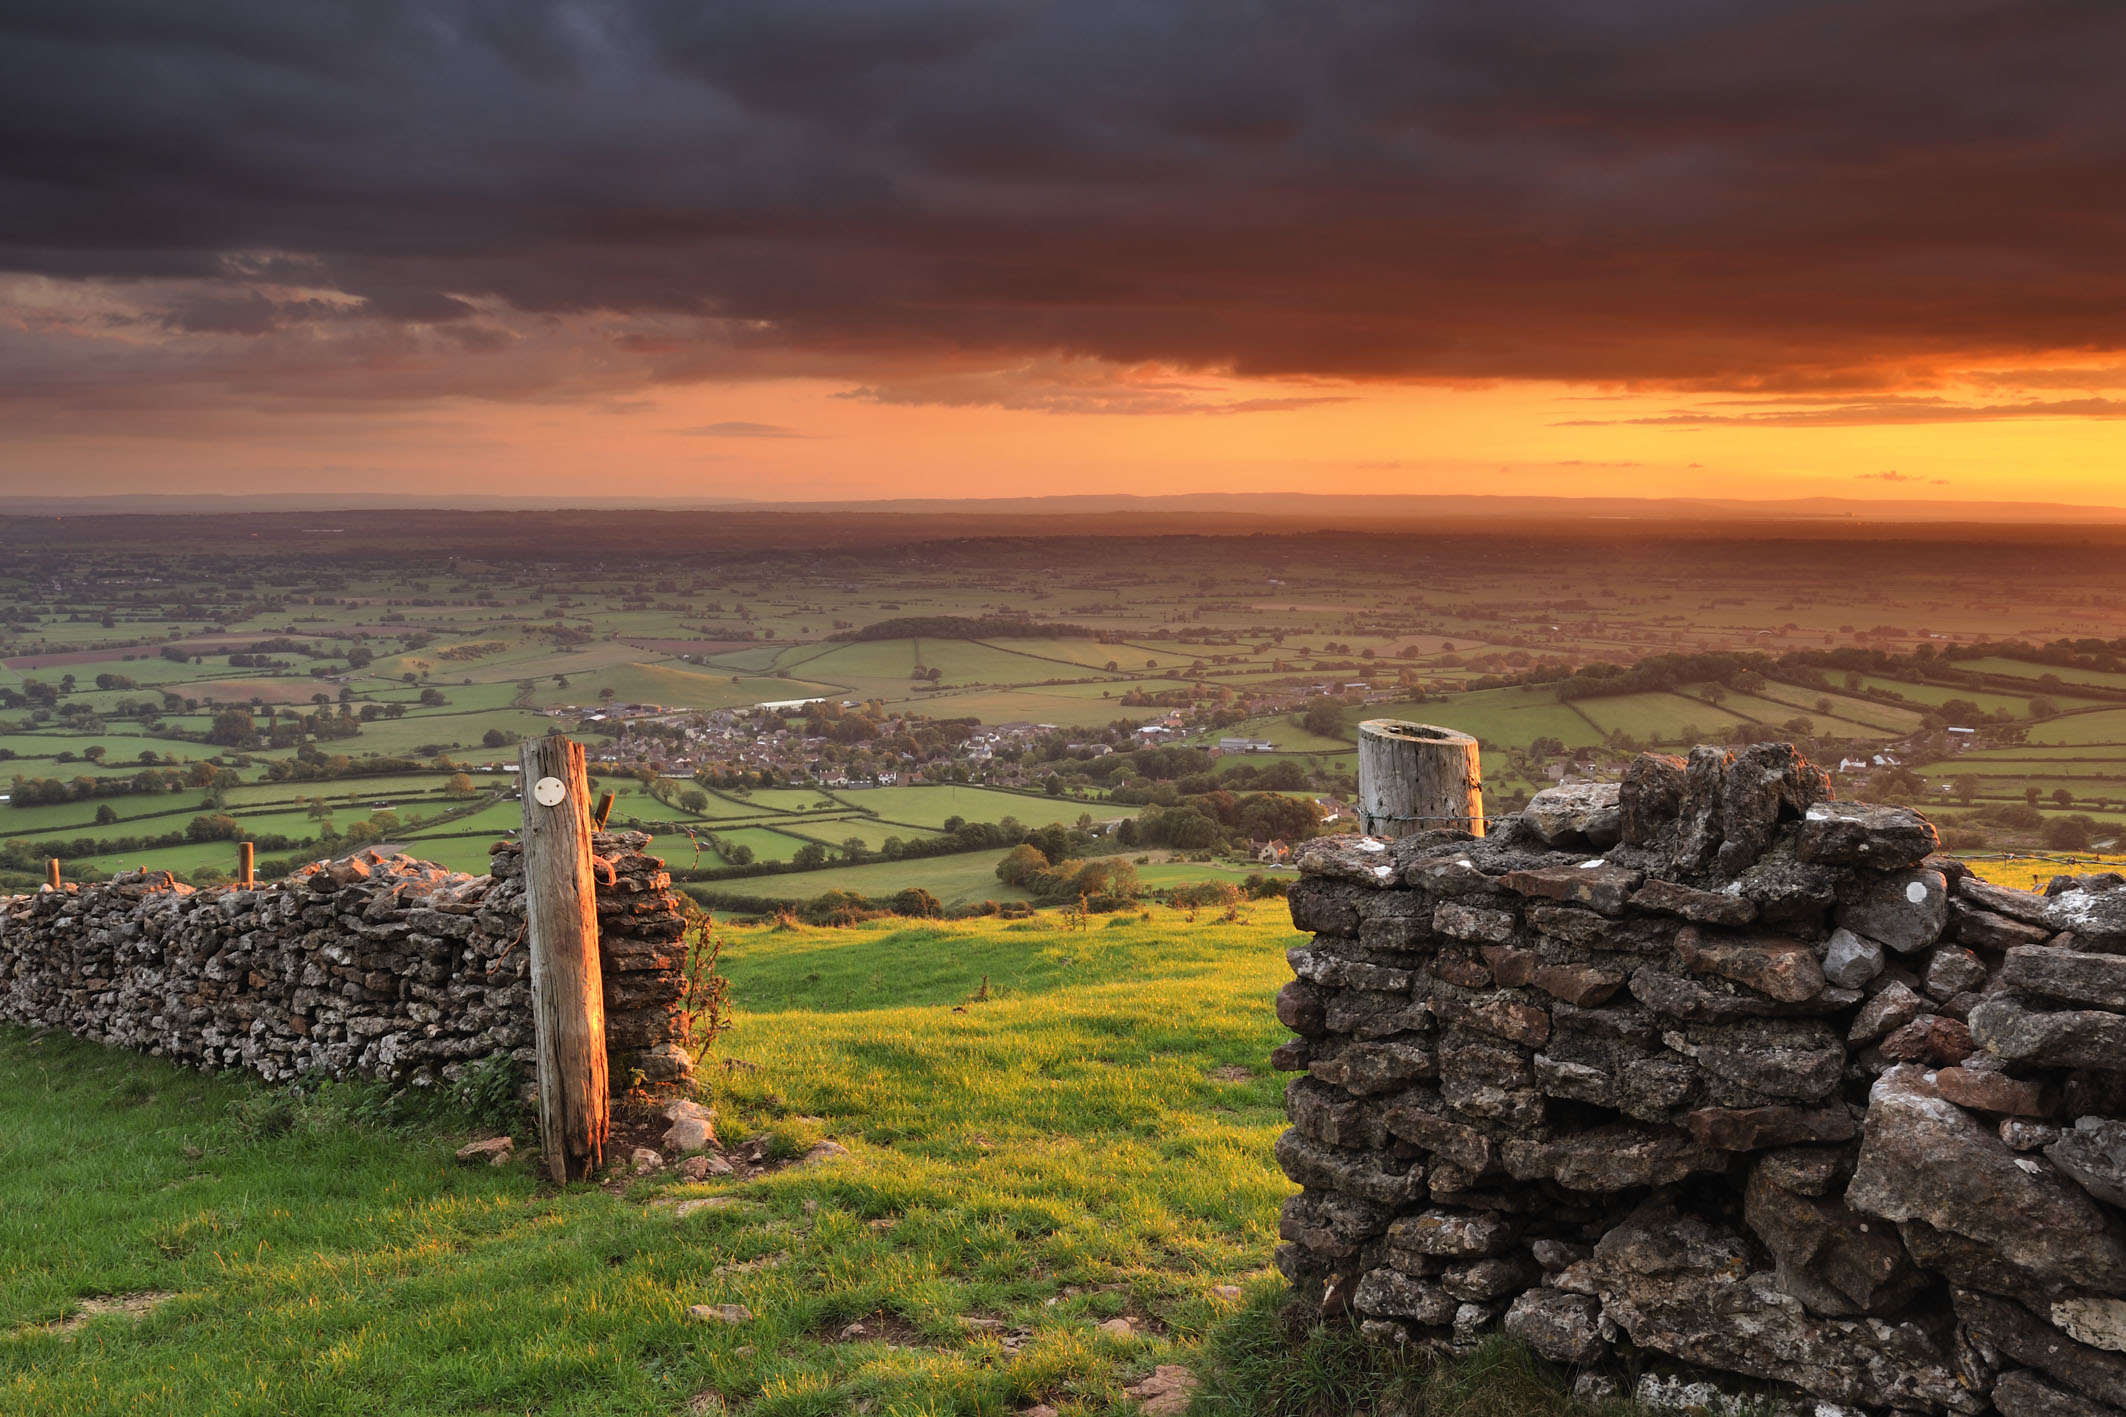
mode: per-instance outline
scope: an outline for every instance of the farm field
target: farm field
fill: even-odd
[[[261,783],[272,764],[302,752],[352,774],[318,787],[338,814],[405,789],[364,797],[363,757],[451,758],[450,768],[512,765],[519,739],[557,729],[585,741],[612,785],[647,769],[679,784],[747,782],[801,799],[813,781],[904,785],[836,788],[836,806],[783,824],[829,843],[937,831],[948,816],[1040,824],[1029,797],[973,798],[946,811],[911,780],[956,779],[952,792],[1066,780],[1059,818],[1124,816],[1096,801],[1111,781],[1071,742],[1129,751],[1136,726],[1168,718],[1182,744],[1211,749],[1222,736],[1267,738],[1278,752],[1210,763],[1209,772],[1296,765],[1313,794],[1350,795],[1355,725],[1365,717],[1411,717],[1472,732],[1484,743],[1487,791],[1504,811],[1561,774],[1613,776],[1631,749],[1798,734],[1819,761],[1858,760],[1839,790],[1940,802],[1946,703],[1998,741],[2126,756],[2126,677],[2113,591],[2117,547],[2037,532],[1995,560],[1923,537],[1872,542],[1857,580],[1849,537],[1793,527],[1775,537],[1668,528],[1482,527],[1441,538],[1410,529],[1226,533],[1177,522],[1110,535],[977,535],[920,517],[860,533],[831,516],[772,524],[734,515],[468,515],[431,522],[356,512],[328,539],[296,516],[247,515],[196,539],[192,522],[106,518],[0,531],[0,756],[0,796],[16,777],[90,780],[71,803],[0,810],[0,842],[168,834],[205,795],[96,796],[96,784],[134,773],[143,751],[184,771],[205,760],[242,781],[221,798],[246,829],[311,840],[319,830]],[[1653,656],[1743,656],[1766,671],[1680,672],[1630,693],[1559,698],[1557,681],[1590,664],[1633,666]],[[2055,771],[2009,758],[1984,773],[1986,801],[2040,789],[2046,823],[2107,770],[2091,763]],[[624,800],[621,818],[761,832],[790,806],[765,796],[728,811]],[[822,737],[815,717],[756,707],[804,699],[881,723],[877,733]],[[965,718],[1010,739],[967,752]],[[0,869],[17,885],[35,864],[19,849]],[[791,835],[763,833],[769,860],[794,851]],[[1890,689],[1901,701],[1876,703],[1847,684]],[[1986,675],[1986,689],[1928,681]]]
[[[375,1094],[341,1086],[295,1100],[230,1075],[205,1076],[54,1037],[0,1030],[0,1125],[10,1160],[0,1184],[0,1407],[21,1417],[134,1413],[683,1413],[706,1392],[761,1417],[846,1411],[1007,1412],[1043,1399],[1075,1412],[1118,1410],[1124,1385],[1171,1361],[1206,1368],[1206,1340],[1279,1292],[1267,1263],[1286,1182],[1271,1159],[1283,1089],[1263,1059],[1282,1034],[1270,1008],[1292,933],[1281,921],[1223,925],[1163,910],[1074,934],[1047,916],[1024,922],[724,932],[738,1020],[719,1050],[752,1070],[715,1074],[719,1130],[728,1145],[761,1134],[783,1156],[830,1137],[850,1154],[744,1183],[685,1184],[670,1173],[552,1191],[524,1163],[468,1170],[451,1160],[466,1123],[369,1121]],[[154,1294],[152,1312],[86,1316],[88,1296]],[[989,1315],[1026,1332],[1016,1353],[958,1320]],[[689,1305],[742,1303],[749,1317],[733,1327],[689,1320]],[[1116,1341],[1095,1325],[1123,1312],[1153,1322],[1156,1335]],[[674,1219],[674,1201],[719,1196],[729,1204]]]

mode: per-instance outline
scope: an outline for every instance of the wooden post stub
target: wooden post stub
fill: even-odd
[[[583,747],[558,735],[525,740],[521,750],[522,852],[535,1026],[542,1157],[555,1181],[580,1180],[602,1166],[609,1127],[608,1072],[587,779]]]
[[[1463,830],[1481,838],[1485,833],[1478,743],[1473,737],[1451,729],[1390,719],[1374,719],[1359,724],[1358,769],[1358,803],[1362,833],[1390,839],[1431,829]]]
[[[247,841],[238,844],[238,886],[247,889],[255,885],[255,850],[254,843]]]
[[[47,888],[56,892],[62,888],[61,869],[61,862],[56,858],[48,858],[47,877]]]

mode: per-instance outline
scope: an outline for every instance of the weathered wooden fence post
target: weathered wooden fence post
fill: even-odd
[[[609,1125],[608,1073],[587,777],[583,747],[559,735],[527,739],[521,750],[522,851],[535,1025],[542,1157],[555,1181],[580,1179],[602,1166]]]
[[[1428,829],[1459,829],[1480,837],[1485,834],[1478,743],[1473,737],[1450,729],[1390,719],[1373,719],[1359,724],[1358,769],[1358,802],[1362,833],[1388,839]]]
[[[56,892],[62,888],[61,863],[57,858],[48,858],[47,877],[47,888]]]
[[[253,842],[245,841],[238,844],[238,861],[237,884],[240,888],[249,889],[255,885],[255,847]]]

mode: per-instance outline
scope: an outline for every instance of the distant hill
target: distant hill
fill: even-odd
[[[250,494],[161,494],[9,498],[10,514],[28,517],[366,511],[395,507],[430,510],[526,511],[576,508],[708,510],[787,516],[820,514],[989,518],[1216,519],[1222,529],[1242,529],[1252,520],[1281,526],[1378,528],[1382,522],[1491,521],[1521,519],[1606,521],[1947,523],[2126,524],[2126,508],[2042,502],[1815,497],[1783,500],[1410,494],[1192,493],[1152,496],[1115,494],[971,499],[900,499],[782,502],[692,498],[529,497],[480,494],[408,494],[364,489],[341,492]]]

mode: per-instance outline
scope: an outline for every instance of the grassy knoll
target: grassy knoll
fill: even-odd
[[[291,1104],[266,1088],[50,1038],[0,1032],[0,1407],[12,1413],[679,1413],[710,1391],[738,1410],[775,1417],[852,1411],[1001,1414],[1040,1399],[1077,1414],[1121,1409],[1121,1387],[1164,1361],[1203,1365],[1213,1330],[1260,1334],[1277,1205],[1289,1188],[1271,1160],[1282,1089],[1262,1059],[1281,1034],[1268,1007],[1291,933],[1271,911],[1257,925],[1189,924],[1160,911],[1072,934],[1047,917],[1021,923],[734,932],[726,954],[740,1016],[722,1051],[752,1067],[717,1074],[725,1140],[763,1134],[784,1154],[832,1136],[852,1154],[744,1184],[651,1177],[553,1193],[524,1167],[459,1169],[448,1155],[463,1129],[379,1124],[374,1093],[335,1088]],[[50,1328],[95,1296],[172,1295],[141,1318],[109,1313],[68,1332]],[[689,1305],[733,1303],[751,1314],[737,1325],[689,1320]],[[1119,1314],[1138,1319],[1141,1336],[1117,1340],[1094,1326]],[[731,1203],[676,1218],[671,1201],[713,1195]],[[972,1330],[962,1317],[1000,1319],[1010,1334]],[[1257,1306],[1217,1293],[1239,1284]]]

